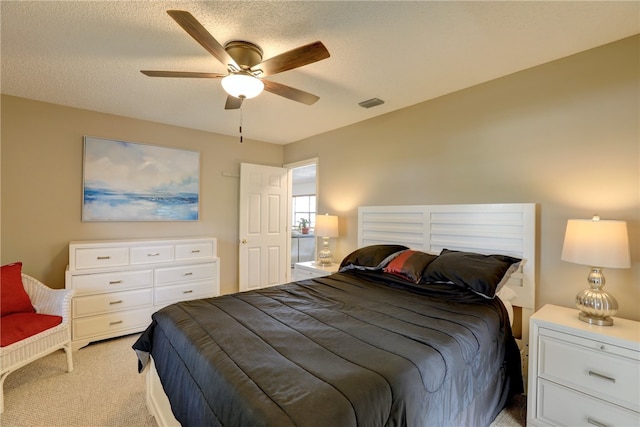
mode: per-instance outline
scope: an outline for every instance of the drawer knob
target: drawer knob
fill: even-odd
[[[152,257],[158,256],[161,254],[157,252],[155,253],[148,253],[147,256]]]
[[[108,256],[97,256],[97,260],[108,260],[112,257]]]
[[[182,292],[185,294],[191,293],[194,291],[190,290],[187,290]]]
[[[123,283],[123,280],[118,280],[114,281],[109,281],[110,286],[111,285],[115,284],[119,284]]]
[[[111,305],[119,304],[123,302],[122,300],[118,300],[116,301],[112,301],[108,303]]]
[[[615,378],[613,378],[609,376],[590,370],[588,372],[589,376],[592,376],[615,383],[616,382]]]
[[[121,320],[117,321],[114,321],[109,323],[110,327],[111,326],[119,324],[121,324],[124,322]]]
[[[184,276],[190,276],[194,274],[191,272],[187,272],[182,275]]]
[[[191,253],[200,253],[200,250],[192,250]]]
[[[598,421],[590,417],[588,417],[587,420],[588,423],[597,427],[609,427],[609,425]]]

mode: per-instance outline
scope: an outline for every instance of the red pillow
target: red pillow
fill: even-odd
[[[21,275],[22,263],[18,262],[0,267],[0,316],[3,316],[14,313],[31,313],[35,312],[29,297],[24,288]]]
[[[390,273],[417,284],[421,281],[422,275],[427,266],[437,258],[437,256],[409,249],[402,252],[387,265],[384,270],[385,272]]]

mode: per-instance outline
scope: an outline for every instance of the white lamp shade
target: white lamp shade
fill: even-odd
[[[259,79],[250,75],[237,73],[239,74],[231,74],[223,78],[221,82],[223,88],[228,94],[237,98],[244,98],[249,99],[257,96],[264,90],[264,83]]]
[[[592,220],[570,219],[567,224],[561,259],[565,261],[596,267],[621,268],[630,268],[630,256],[626,221],[621,221],[590,219]]]
[[[315,224],[314,233],[316,236],[323,237],[338,237],[338,217],[334,215],[317,215]]]

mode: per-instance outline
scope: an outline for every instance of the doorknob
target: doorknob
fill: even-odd
[[[241,242],[242,244],[246,244],[247,242],[247,240],[246,239],[242,239]]]

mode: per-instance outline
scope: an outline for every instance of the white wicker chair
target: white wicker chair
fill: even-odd
[[[67,363],[67,371],[71,372],[73,368],[70,327],[71,309],[71,300],[75,290],[55,290],[48,287],[37,280],[23,273],[22,279],[25,290],[29,296],[32,304],[38,313],[62,316],[62,323],[54,327],[5,347],[0,348],[0,413],[4,412],[4,396],[3,387],[6,377],[11,373],[37,359],[61,349],[65,350]]]

